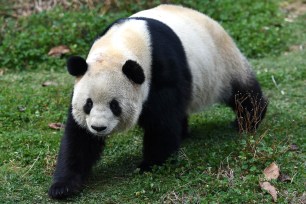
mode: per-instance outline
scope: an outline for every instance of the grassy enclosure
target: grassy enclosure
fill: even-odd
[[[55,164],[60,141],[63,131],[50,128],[50,123],[64,123],[74,79],[66,73],[65,62],[68,55],[79,55],[86,57],[94,38],[113,20],[128,16],[134,12],[157,5],[161,2],[181,4],[197,9],[219,21],[230,34],[244,54],[248,57],[269,101],[268,112],[259,130],[254,134],[238,134],[229,124],[235,117],[230,109],[220,105],[190,117],[191,138],[183,142],[175,163],[170,162],[148,173],[140,174],[135,169],[141,160],[142,130],[136,127],[128,132],[114,135],[108,139],[102,159],[96,166],[87,186],[80,195],[69,200],[78,203],[268,203],[273,202],[271,195],[260,187],[259,183],[265,181],[263,170],[274,161],[280,169],[281,175],[277,180],[269,181],[277,190],[277,203],[306,203],[305,185],[306,103],[306,50],[306,5],[304,1],[290,0],[255,1],[251,0],[240,1],[228,0],[219,1],[207,0],[183,1],[179,0],[159,1],[126,0],[122,1],[68,1],[63,0],[45,1],[27,1],[15,0],[10,4],[0,0],[0,203],[52,203],[47,194]],[[69,52],[58,56],[47,55],[51,49],[60,45],[66,45]]]

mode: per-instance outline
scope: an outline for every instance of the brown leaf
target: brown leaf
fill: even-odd
[[[267,180],[276,179],[279,177],[280,173],[280,172],[279,168],[275,162],[271,163],[268,167],[264,169],[263,174],[264,172],[265,177]]]
[[[50,86],[57,86],[58,84],[56,82],[52,81],[47,81],[42,84],[43,87]]]
[[[285,174],[281,173],[279,177],[278,176],[278,180],[282,182],[286,182],[291,181],[291,177]]]
[[[64,124],[60,123],[50,123],[48,126],[53,129],[58,130],[63,129],[64,128]]]
[[[49,56],[61,56],[63,54],[69,53],[70,51],[69,47],[65,45],[61,45],[51,48],[49,52],[48,53]]]
[[[261,182],[259,183],[261,188],[262,189],[268,191],[268,192],[272,197],[274,202],[278,201],[277,200],[277,192],[275,187],[273,186],[268,182]]]

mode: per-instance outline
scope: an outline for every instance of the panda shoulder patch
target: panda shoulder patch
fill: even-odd
[[[135,61],[131,60],[127,60],[123,66],[122,69],[123,73],[132,81],[137,84],[142,84],[145,80],[145,76],[143,70],[139,64]]]

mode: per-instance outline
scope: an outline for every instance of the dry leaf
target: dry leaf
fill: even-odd
[[[275,162],[274,162],[272,163],[268,166],[268,167],[264,169],[263,174],[264,172],[265,177],[267,180],[276,179],[279,177],[280,173],[279,168]]]
[[[64,128],[64,124],[60,123],[50,123],[48,126],[53,129],[58,130],[63,129]]]
[[[261,182],[259,183],[261,188],[264,190],[268,191],[268,192],[272,197],[274,202],[278,201],[277,200],[277,192],[275,187],[273,186],[268,182]]]
[[[281,173],[279,177],[278,176],[278,180],[282,182],[286,182],[291,181],[291,177],[285,174]]]
[[[43,87],[50,86],[57,86],[58,84],[56,82],[52,81],[47,81],[42,84]]]
[[[70,51],[69,47],[65,45],[62,45],[58,46],[51,48],[49,52],[48,53],[49,56],[61,56],[63,54],[69,53]]]

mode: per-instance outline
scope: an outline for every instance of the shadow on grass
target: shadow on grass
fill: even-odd
[[[225,141],[230,140],[234,138],[238,138],[238,133],[232,124],[233,121],[226,120],[218,121],[214,120],[216,121],[210,121],[203,123],[205,122],[195,125],[191,125],[190,127],[191,131],[191,135],[190,139],[196,138],[202,140],[221,140],[225,142]]]
[[[189,158],[188,159],[194,163],[207,163],[214,168],[218,168],[220,163],[230,152],[236,150],[232,142],[239,138],[237,131],[231,125],[231,121],[227,120],[225,121],[212,121],[200,123],[190,126],[191,132],[189,137],[183,141],[181,150],[183,148]],[[97,190],[105,190],[110,186],[118,186],[125,185],[125,183],[136,177],[142,175],[136,172],[137,166],[141,160],[141,151],[137,150],[130,151],[126,148],[123,153],[121,151],[120,157],[116,157],[110,161],[106,162],[103,162],[103,156],[101,162],[96,166],[92,175],[87,185],[88,186],[85,191],[94,189]],[[168,163],[164,166],[160,168],[157,172],[153,171],[152,173],[165,174],[162,172],[166,165],[170,165],[170,169],[175,169],[185,164],[183,162],[179,161],[172,164]],[[133,136],[129,139],[133,141]]]

